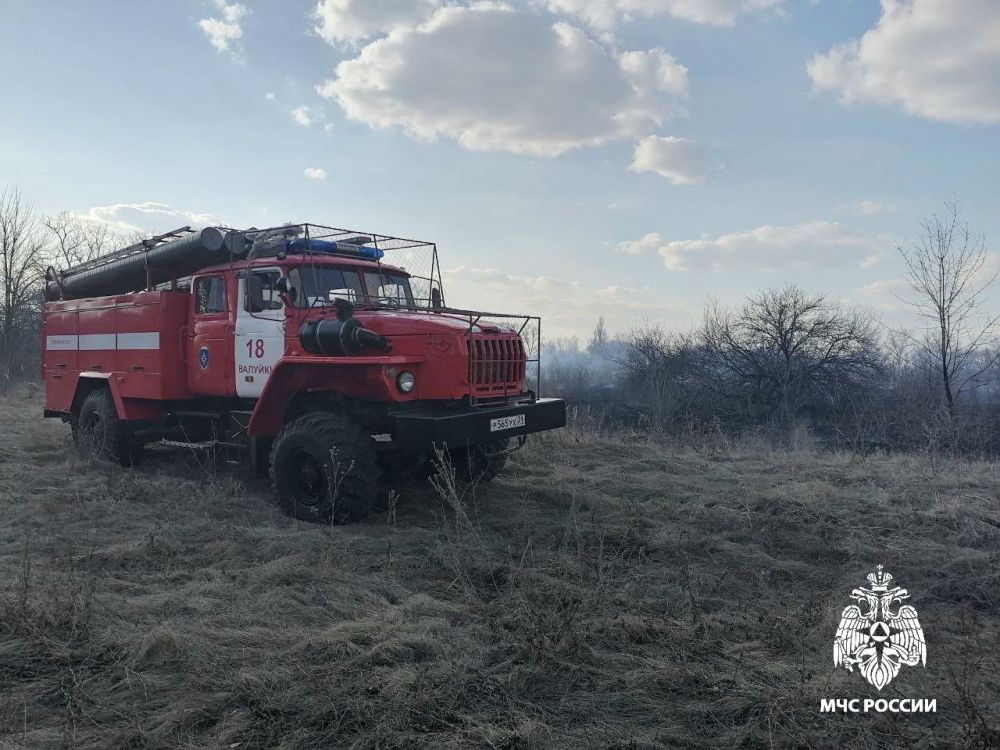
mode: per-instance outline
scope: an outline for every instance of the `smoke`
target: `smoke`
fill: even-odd
[[[542,351],[542,371],[546,394],[577,400],[598,400],[617,399],[621,375],[620,361],[625,346],[621,339],[609,337],[602,317],[596,325],[590,341],[583,347],[577,337],[558,338],[545,344]]]

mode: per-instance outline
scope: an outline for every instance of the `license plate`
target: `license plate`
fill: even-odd
[[[519,414],[517,415],[508,416],[492,419],[490,422],[490,431],[493,432],[506,430],[525,426],[525,414]]]

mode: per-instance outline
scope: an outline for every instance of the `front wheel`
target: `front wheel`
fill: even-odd
[[[374,503],[377,486],[376,454],[369,434],[352,420],[340,414],[323,412],[304,415],[286,424],[273,442],[270,472],[273,490],[283,510],[293,517],[306,521],[344,523],[361,519],[370,511]]]

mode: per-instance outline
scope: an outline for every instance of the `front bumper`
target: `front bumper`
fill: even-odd
[[[456,408],[429,406],[394,413],[394,443],[405,449],[425,450],[435,444],[443,444],[452,447],[483,443],[559,428],[566,425],[565,402],[561,399],[539,399],[521,403],[498,406],[467,406]],[[523,424],[506,426],[512,422],[521,422],[517,418],[523,415]],[[490,429],[497,426],[497,420],[501,421],[500,429]]]

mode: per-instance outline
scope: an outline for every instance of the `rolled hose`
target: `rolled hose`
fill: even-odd
[[[65,300],[129,293],[194,273],[209,266],[223,263],[231,258],[242,257],[246,251],[246,241],[243,233],[226,231],[211,227],[207,227],[142,251],[141,243],[131,247],[136,251],[100,265],[77,271],[69,270],[59,275],[53,268],[47,276],[45,295],[48,301]]]
[[[365,348],[374,349],[384,353],[390,351],[391,345],[389,341],[380,335],[365,328],[355,318],[339,319],[325,319],[306,321],[299,329],[299,339],[304,349],[311,354],[323,356],[347,356],[359,353]]]

